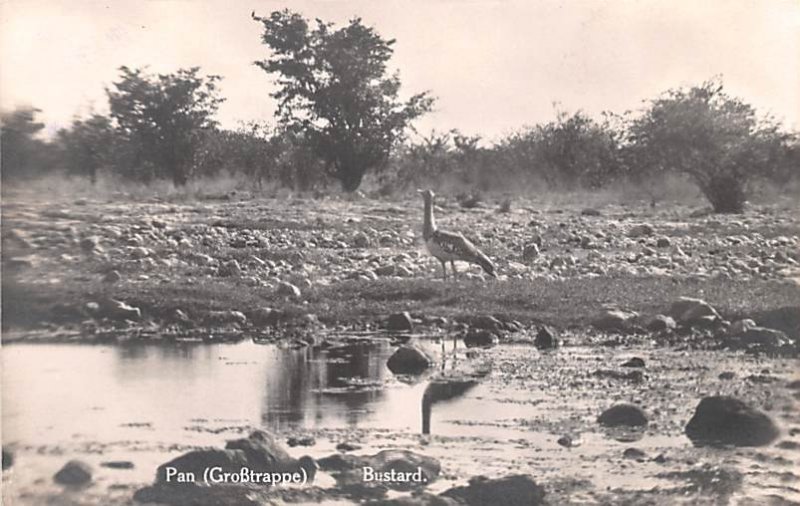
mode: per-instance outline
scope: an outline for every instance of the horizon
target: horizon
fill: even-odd
[[[291,3],[291,9],[307,17],[341,24],[357,16],[387,39],[396,39],[389,71],[400,71],[403,98],[427,89],[438,99],[433,111],[414,123],[418,133],[456,129],[490,142],[521,128],[553,120],[557,110],[582,111],[597,119],[604,110],[620,114],[638,108],[668,89],[695,85],[720,75],[728,93],[753,105],[761,116],[772,115],[788,129],[798,131],[800,111],[800,3],[784,0],[764,2],[716,0],[699,6],[687,1],[617,2],[599,3],[583,0],[560,3],[546,1],[466,0],[415,1],[412,9],[403,1],[371,2],[362,0],[306,0]],[[233,7],[217,0],[190,2],[174,0],[105,3],[97,0],[15,0],[0,4],[0,106],[5,110],[27,105],[43,110],[38,119],[46,124],[46,136],[93,112],[108,112],[104,88],[117,79],[120,65],[163,73],[199,65],[203,74],[221,74],[220,94],[225,100],[216,116],[224,129],[251,120],[274,122],[275,101],[267,95],[275,90],[272,77],[251,63],[270,55],[260,40],[261,25],[250,18],[251,10],[262,16],[286,7],[285,2],[239,2]]]

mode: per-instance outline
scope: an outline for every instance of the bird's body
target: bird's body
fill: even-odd
[[[495,277],[494,266],[490,259],[473,244],[461,234],[438,230],[433,213],[433,192],[428,190],[422,192],[425,203],[423,237],[426,247],[430,254],[439,260],[442,265],[443,277],[447,278],[446,263],[450,262],[453,274],[456,275],[455,261],[460,260],[479,265],[488,274]]]

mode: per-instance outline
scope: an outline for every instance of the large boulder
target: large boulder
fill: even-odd
[[[558,347],[559,344],[558,339],[558,335],[555,330],[547,326],[542,326],[539,330],[534,340],[534,346],[538,349],[552,349]]]
[[[341,458],[338,466],[332,462],[326,462],[326,467],[332,471],[337,467],[339,471],[333,473],[339,487],[366,485],[384,487],[395,490],[409,490],[423,488],[438,478],[441,470],[441,465],[437,459],[407,450],[388,449],[371,456],[349,456]],[[395,479],[384,480],[393,475]]]
[[[692,326],[700,324],[706,324],[721,321],[722,319],[717,311],[709,304],[705,301],[700,299],[687,297],[680,297],[677,301],[673,302],[667,314],[672,317],[677,323],[686,326]]]
[[[156,473],[156,483],[195,483],[202,482],[205,470],[215,467],[221,468],[222,472],[237,473],[244,467],[248,467],[248,460],[244,452],[240,450],[223,450],[210,448],[190,451],[158,467]]]
[[[418,374],[425,371],[433,364],[433,360],[422,350],[416,346],[412,345],[406,345],[397,349],[387,362],[387,367],[395,374]]]
[[[71,460],[64,465],[54,476],[54,481],[63,485],[71,485],[73,486],[82,485],[92,480],[92,468],[86,463],[79,460]]]
[[[685,432],[696,446],[703,446],[707,445],[760,446],[768,444],[775,440],[781,432],[769,416],[738,399],[726,396],[712,396],[703,398],[696,408],[694,415],[685,427]]]
[[[644,412],[637,406],[629,404],[619,404],[605,410],[598,418],[598,423],[607,427],[632,426],[647,426],[648,420]]]
[[[408,312],[404,312],[400,313],[396,313],[389,316],[386,323],[386,329],[390,331],[409,331],[413,330],[413,320]]]
[[[492,505],[515,506],[532,506],[544,504],[545,489],[530,477],[525,475],[514,475],[496,479],[491,479],[481,476],[471,478],[468,485],[449,489],[440,495],[458,500],[470,506]]]
[[[638,314],[632,311],[614,310],[607,310],[607,311],[592,321],[592,326],[601,331],[608,332],[623,332],[631,329],[634,321]]]

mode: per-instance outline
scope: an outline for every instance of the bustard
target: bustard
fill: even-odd
[[[455,265],[455,260],[461,260],[479,265],[490,276],[495,277],[495,267],[487,256],[461,234],[442,231],[437,229],[433,212],[434,199],[435,195],[431,190],[419,190],[424,200],[424,219],[423,236],[427,250],[442,264],[443,278],[447,279],[446,262],[450,262],[454,278],[457,273]]]

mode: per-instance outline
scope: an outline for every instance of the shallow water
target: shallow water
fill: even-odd
[[[694,391],[730,388],[715,378],[721,370],[758,371],[766,365],[733,356],[713,363],[705,357],[663,350],[635,352],[648,362],[649,381],[637,386],[592,379],[591,370],[623,360],[618,349],[570,347],[545,355],[529,347],[498,347],[491,351],[495,369],[486,380],[452,392],[438,392],[430,402],[430,436],[423,436],[423,401],[431,376],[408,383],[394,376],[384,365],[394,349],[387,340],[364,340],[328,349],[306,348],[299,350],[249,343],[104,346],[96,345],[20,344],[3,347],[3,443],[14,448],[17,459],[4,497],[32,497],[30,504],[45,504],[49,499],[34,500],[44,492],[64,494],[51,480],[53,473],[70,458],[80,458],[95,466],[94,485],[76,502],[104,504],[109,494],[129,498],[134,487],[152,481],[156,466],[195,446],[218,446],[255,428],[266,428],[282,436],[308,432],[318,439],[314,447],[289,449],[294,456],[309,454],[317,458],[334,452],[336,441],[356,440],[368,454],[386,447],[405,447],[439,458],[443,464],[443,479],[429,487],[436,492],[475,474],[502,475],[527,472],[546,482],[568,477],[590,481],[589,491],[572,490],[572,500],[594,502],[591,490],[614,488],[643,491],[675,484],[657,477],[658,472],[692,467],[692,461],[726,463],[752,475],[763,490],[775,489],[783,496],[788,490],[777,477],[795,468],[792,461],[772,465],[781,452],[721,452],[693,449],[681,429],[696,402]],[[621,442],[598,428],[594,421],[599,410],[612,402],[640,399],[655,413],[651,427],[635,441]],[[440,344],[424,340],[420,344],[443,362],[432,374],[448,373],[453,364],[452,343]],[[631,445],[648,452],[648,461],[638,462],[620,458],[623,450]],[[100,462],[125,459],[136,463],[133,470],[115,470],[99,467]],[[582,446],[565,450],[555,442],[563,433],[581,437]],[[671,463],[666,466],[649,461],[658,453],[668,453]],[[789,372],[790,364],[773,368]]]

